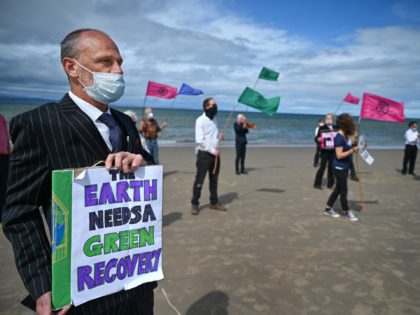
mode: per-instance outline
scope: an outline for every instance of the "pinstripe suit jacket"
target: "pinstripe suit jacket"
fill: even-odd
[[[49,103],[14,117],[10,123],[10,134],[15,147],[10,157],[10,164],[6,202],[3,212],[3,230],[13,247],[17,269],[30,296],[24,300],[23,304],[33,308],[38,297],[51,290],[51,250],[44,228],[42,218],[38,209],[41,205],[48,222],[51,215],[51,171],[57,169],[86,167],[105,159],[110,152],[97,128],[87,115],[66,94],[59,103]],[[71,314],[153,314],[153,293],[156,283],[149,283],[128,291],[124,291],[88,302],[78,307],[72,307]],[[154,164],[153,159],[142,147],[137,130],[129,117],[118,111],[111,109],[111,113],[118,123],[123,134],[123,150],[142,155],[148,164]]]

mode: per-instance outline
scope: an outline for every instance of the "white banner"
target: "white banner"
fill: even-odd
[[[71,297],[74,305],[79,305],[90,300],[122,290],[130,289],[144,283],[163,279],[162,262],[162,200],[163,170],[162,166],[140,167],[135,173],[126,174],[115,170],[107,170],[103,168],[91,168],[85,170],[73,180],[72,189],[72,201],[71,280]]]
[[[360,135],[359,140],[359,154],[362,159],[369,165],[372,165],[374,161],[374,159],[369,153],[366,148],[366,144],[364,135]]]

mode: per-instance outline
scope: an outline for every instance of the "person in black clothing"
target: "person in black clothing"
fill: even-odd
[[[315,138],[316,146],[316,151],[314,157],[314,167],[318,167],[319,163],[319,161],[321,153],[321,147],[320,142],[318,142]],[[324,119],[323,118],[318,121],[318,124],[315,130],[315,136],[319,135],[318,134],[319,128],[325,125]]]
[[[316,142],[320,143],[321,149],[321,161],[320,166],[316,174],[314,184],[314,188],[322,189],[322,179],[326,168],[328,167],[327,172],[327,179],[328,177],[327,186],[328,188],[332,188],[334,185],[333,169],[332,165],[334,157],[334,138],[336,131],[334,125],[334,116],[332,113],[328,113],[325,118],[325,125],[320,127],[316,136],[315,139]]]
[[[249,131],[249,126],[244,115],[240,114],[237,116],[237,120],[234,124],[235,138],[236,152],[235,165],[236,175],[244,174],[248,174],[244,167],[246,151],[247,139],[246,135]],[[241,167],[239,170],[239,163]]]

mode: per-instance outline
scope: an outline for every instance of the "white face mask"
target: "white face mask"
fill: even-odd
[[[153,112],[152,112],[148,114],[147,117],[149,119],[153,119],[154,117],[154,116]]]
[[[93,99],[103,104],[108,104],[116,101],[121,98],[124,93],[125,86],[125,82],[122,74],[113,73],[97,72],[93,72],[88,69],[79,63],[78,61],[74,60],[77,64],[85,70],[92,74],[93,78],[93,82],[92,86],[88,87],[79,79],[80,84],[84,87],[84,91]]]

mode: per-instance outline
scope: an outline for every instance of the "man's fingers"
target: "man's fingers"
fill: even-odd
[[[59,311],[58,311],[57,315],[63,315],[67,314],[70,309],[72,306],[73,305],[69,305],[65,307]]]
[[[130,154],[123,159],[122,160],[122,169],[124,173],[130,173],[131,171],[131,165],[133,158]]]
[[[138,154],[134,154],[127,152],[121,152],[117,153],[111,154],[106,158],[105,167],[108,169],[114,167],[125,173],[129,173],[134,172],[141,166],[144,160],[142,156]]]
[[[120,170],[123,170],[122,160],[128,155],[130,154],[126,152],[120,152],[116,154],[114,161],[114,166]]]
[[[135,155],[135,156],[131,164],[131,172],[134,172],[142,165],[143,159],[141,155]]]
[[[107,157],[106,161],[105,162],[105,168],[109,170],[110,169],[112,168],[114,159],[116,154],[109,154]]]

